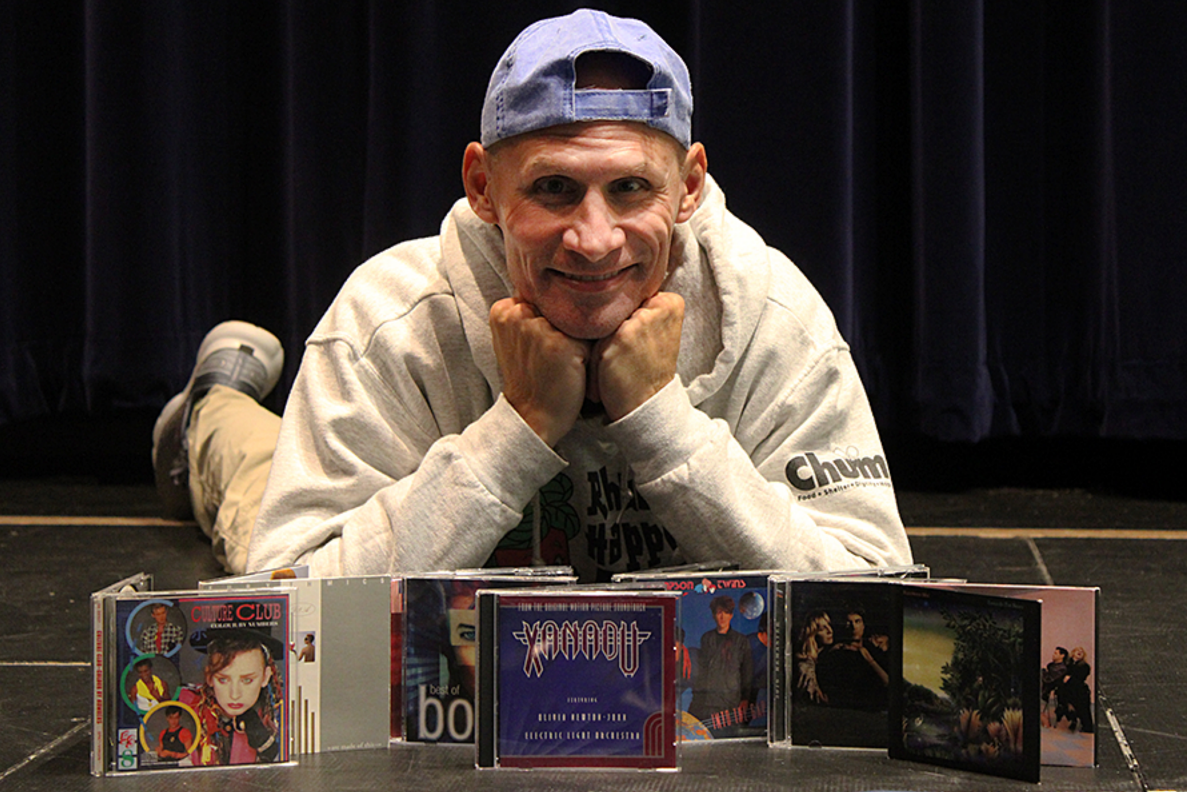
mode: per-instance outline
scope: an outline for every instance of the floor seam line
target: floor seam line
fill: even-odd
[[[1138,783],[1143,792],[1149,792],[1149,788],[1139,761],[1131,748],[1120,724],[1111,707],[1105,701],[1103,695],[1098,695],[1098,702],[1102,705],[1115,739],[1121,751],[1124,761]]]
[[[0,773],[0,782],[49,753],[72,738],[78,733],[89,726],[89,720],[84,719],[65,733],[47,743],[19,762]]]

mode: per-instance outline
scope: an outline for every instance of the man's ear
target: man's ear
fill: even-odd
[[[702,143],[696,142],[689,148],[685,154],[682,170],[682,176],[684,192],[677,218],[677,222],[683,222],[689,219],[698,207],[705,185],[707,170],[707,156]]]
[[[494,224],[498,221],[489,192],[491,179],[490,169],[492,162],[489,154],[479,142],[470,142],[464,151],[462,174],[465,192],[472,209],[477,216],[485,222]]]

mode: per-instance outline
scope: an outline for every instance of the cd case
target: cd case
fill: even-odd
[[[738,738],[767,738],[769,615],[767,604],[769,571],[716,571],[692,573],[657,570],[653,572],[620,574],[614,579],[626,585],[661,582],[665,589],[682,595],[677,631],[677,701],[681,739],[688,742]]]
[[[291,591],[282,587],[244,592],[152,592],[149,576],[136,576],[92,595],[94,688],[92,775],[235,765],[278,764],[290,762],[291,723],[287,704],[292,672],[288,650],[291,634]]]
[[[1042,627],[1042,602],[924,586],[903,586],[899,639],[902,649],[893,655],[889,757],[1034,782],[1040,781],[1039,680],[1039,645]]]
[[[772,577],[771,597],[776,618],[773,681],[785,705],[782,720],[772,722],[771,744],[828,747],[887,749],[890,757],[1029,781],[1038,781],[1040,764],[1040,642],[1044,629],[1047,604],[1042,598],[1060,595],[1054,587],[1031,589],[969,585],[959,581],[897,580],[858,578]],[[1093,611],[1094,593],[1089,591],[1073,600]],[[1076,763],[1090,764],[1093,747],[1089,743]]]
[[[1008,598],[1041,601],[1042,621],[1040,660],[1039,729],[1041,736],[1040,762],[1046,766],[1093,767],[1097,764],[1098,745],[1094,723],[1095,705],[1098,699],[1095,668],[1099,655],[1097,620],[1099,591],[1096,587],[1002,585],[939,581],[927,584],[935,587]]]
[[[393,605],[392,610],[400,609],[399,618],[403,633],[397,650],[400,654],[399,669],[391,672],[392,680],[399,674],[402,681],[403,739],[408,742],[443,743],[473,743],[476,642],[476,594],[482,588],[524,588],[575,584],[576,578],[568,567],[544,567],[535,569],[459,570],[402,578],[402,603]]]
[[[243,591],[282,584],[293,589],[293,640],[288,654],[293,670],[289,702],[294,753],[306,754],[387,746],[390,732],[390,624],[391,577],[387,575],[311,577],[307,566],[298,566],[240,576],[199,581],[200,590]]]
[[[481,768],[562,768],[677,769],[676,628],[680,596],[678,592],[568,589],[550,590],[485,590],[478,593],[478,664],[476,765]]]

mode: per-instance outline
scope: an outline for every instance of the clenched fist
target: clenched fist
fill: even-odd
[[[601,402],[610,420],[618,420],[638,407],[667,385],[676,375],[684,311],[684,299],[676,293],[659,292],[646,301],[609,336],[596,342],[593,349],[586,395],[592,400]]]
[[[495,353],[503,379],[503,395],[525,421],[548,445],[553,446],[569,431],[579,415],[586,391],[586,370],[593,342],[574,339],[560,332],[529,303],[513,297],[497,301],[491,308],[490,321]]]

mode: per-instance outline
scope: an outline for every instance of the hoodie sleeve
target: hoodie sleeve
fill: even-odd
[[[862,385],[847,348],[839,337],[822,347],[810,340],[780,306],[768,306],[768,313],[734,379],[727,400],[714,406],[715,419],[694,405],[678,380],[609,428],[636,475],[637,485],[689,558],[730,558],[745,567],[809,571],[911,563],[911,552],[898,512],[882,448]]]
[[[504,534],[520,522],[525,503],[565,465],[501,397],[493,401],[484,379],[462,366],[450,368],[447,361],[465,355],[452,298],[428,296],[417,301],[399,318],[356,328],[357,317],[369,314],[355,305],[391,288],[363,273],[339,297],[322,326],[310,339],[285,412],[266,490],[249,548],[249,571],[306,562],[314,575],[400,573],[482,566]]]

